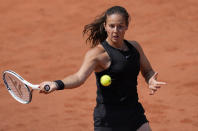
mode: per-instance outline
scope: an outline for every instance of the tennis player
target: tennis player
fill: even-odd
[[[137,78],[140,71],[148,84],[149,89],[151,90],[150,94],[154,94],[160,87],[167,83],[157,81],[157,77],[158,73],[153,70],[140,45],[135,41],[129,41],[124,38],[125,33],[128,29],[130,17],[128,13],[125,8],[118,6],[113,6],[96,18],[93,22],[89,24],[84,27],[83,33],[88,35],[87,42],[91,43],[91,48],[86,54],[83,62],[79,71],[61,80],[41,82],[40,87],[40,92],[45,93],[49,93],[58,90],[74,88],[78,87],[85,82],[92,72],[95,72],[97,87],[97,92],[96,105],[94,111],[94,131],[151,131],[148,120],[145,115],[145,111],[142,105],[138,100],[137,87]],[[107,87],[103,87],[100,82],[100,77],[106,74],[110,75],[112,80],[111,85]],[[49,92],[45,92],[44,87],[45,85],[49,85],[51,88]]]

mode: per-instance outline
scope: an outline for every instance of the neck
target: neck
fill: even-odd
[[[113,42],[107,38],[106,40],[109,44],[115,48],[122,50],[127,50],[128,49],[126,45],[124,44],[124,40],[123,40],[119,42],[115,42],[117,43]]]

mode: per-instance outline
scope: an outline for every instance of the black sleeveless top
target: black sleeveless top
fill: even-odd
[[[95,72],[97,84],[97,103],[106,104],[133,104],[133,103],[138,101],[137,88],[136,89],[137,83],[137,77],[139,73],[140,69],[140,56],[138,50],[125,40],[124,43],[128,46],[129,50],[125,51],[120,50],[109,45],[106,41],[102,43],[102,44],[104,48],[107,52],[110,57],[111,61],[111,64],[109,68],[101,72]],[[112,81],[111,85],[107,87],[103,87],[100,82],[100,79],[103,74],[107,74],[111,76]]]
[[[130,123],[129,119],[131,119],[128,117],[133,117],[137,112],[142,113],[144,113],[144,109],[138,101],[137,86],[137,77],[139,73],[140,69],[140,57],[139,53],[128,41],[124,40],[124,42],[127,46],[129,50],[125,51],[115,48],[110,45],[105,41],[101,43],[104,48],[110,57],[111,63],[110,67],[107,69],[101,72],[95,72],[96,77],[97,91],[97,96],[96,100],[97,104],[94,110],[94,125],[97,126],[102,126],[107,125],[105,126],[117,125],[125,123]],[[112,81],[111,85],[105,87],[101,85],[100,80],[101,76],[106,74],[111,76]]]

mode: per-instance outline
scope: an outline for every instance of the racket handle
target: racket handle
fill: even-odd
[[[45,91],[49,91],[50,90],[50,86],[49,85],[45,85],[44,88]]]

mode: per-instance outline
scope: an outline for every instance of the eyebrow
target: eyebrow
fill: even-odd
[[[108,23],[111,24],[118,24],[116,23]],[[117,23],[120,24],[126,24],[124,23]]]

